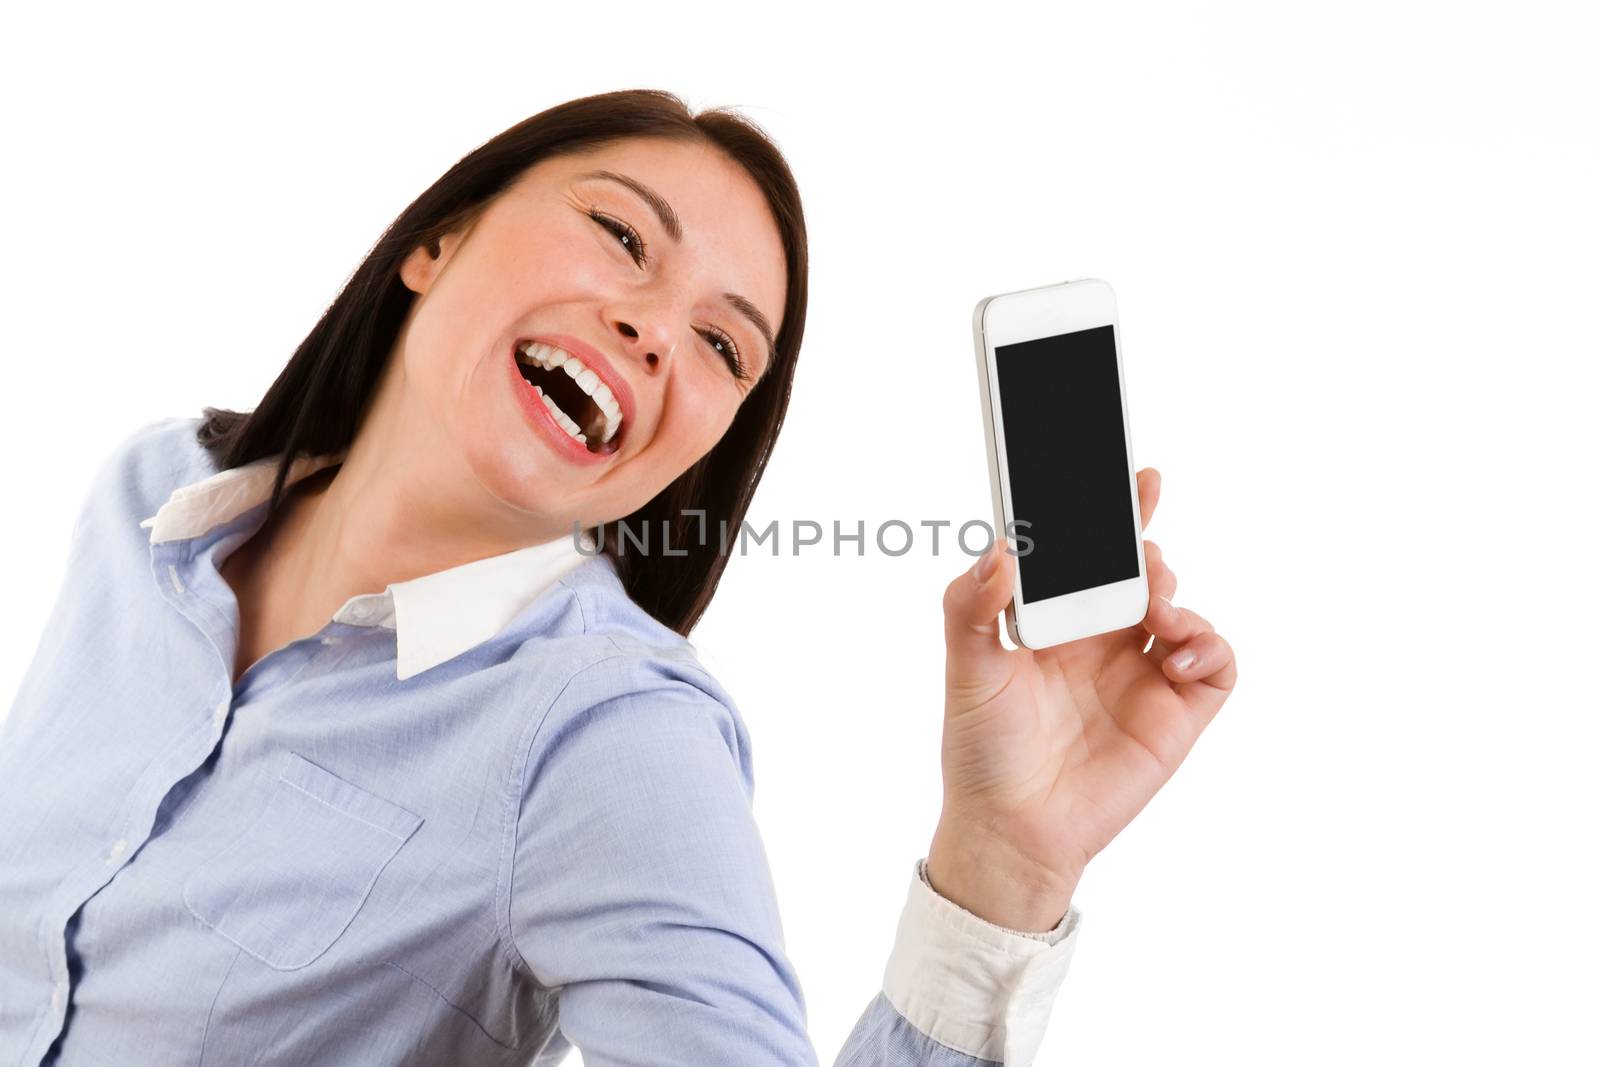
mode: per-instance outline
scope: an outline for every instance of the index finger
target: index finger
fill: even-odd
[[[1161,479],[1159,471],[1151,466],[1137,471],[1136,479],[1141,517],[1141,531],[1148,527],[1160,495]]]

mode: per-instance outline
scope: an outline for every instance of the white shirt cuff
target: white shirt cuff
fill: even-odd
[[[971,1056],[1003,1062],[1008,1067],[1029,1067],[1042,1041],[1054,998],[1064,979],[1075,945],[1082,914],[1073,906],[1055,929],[1045,933],[1018,932],[992,924],[937,894],[926,881],[923,860],[917,861],[885,974],[884,993],[895,1009],[919,1030],[944,1045]]]

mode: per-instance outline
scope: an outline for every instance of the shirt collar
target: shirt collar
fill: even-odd
[[[404,680],[463,653],[498,633],[523,609],[569,569],[595,553],[595,542],[585,531],[581,550],[569,536],[467,563],[405,581],[390,583],[382,593],[352,596],[333,616],[334,622],[391,628],[396,631],[396,679]],[[282,453],[221,471],[174,490],[156,514],[143,520],[139,526],[151,528],[150,544],[197,537],[268,500]],[[346,458],[347,450],[316,456],[298,456],[291,465],[285,487]]]

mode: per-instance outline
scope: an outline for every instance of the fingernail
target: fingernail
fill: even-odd
[[[1196,654],[1191,650],[1186,649],[1173,654],[1171,661],[1174,669],[1181,671],[1186,670],[1193,666],[1197,660]]]

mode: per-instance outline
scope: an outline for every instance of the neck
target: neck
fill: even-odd
[[[528,515],[501,502],[480,484],[453,443],[442,439],[436,425],[401,405],[403,360],[394,359],[343,462],[304,479],[285,500],[285,512],[270,545],[272,580],[294,589],[326,591],[316,597],[337,606],[353,595],[384,591],[387,585],[572,534],[570,530],[530,526]]]

